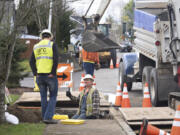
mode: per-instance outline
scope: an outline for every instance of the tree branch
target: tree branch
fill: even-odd
[[[0,1],[1,2],[2,2],[1,6],[0,7],[1,7],[0,18],[0,23],[1,23],[4,16],[5,10],[5,6],[6,0],[4,0]]]

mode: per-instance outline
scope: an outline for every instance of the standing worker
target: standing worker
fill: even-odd
[[[44,123],[51,124],[55,124],[58,122],[57,121],[52,119],[53,116],[55,112],[56,102],[57,95],[58,91],[58,84],[56,72],[58,63],[58,49],[56,44],[51,41],[53,37],[53,34],[48,29],[44,29],[40,34],[40,36],[42,40],[34,46],[32,54],[30,61],[30,65],[33,73],[37,78],[36,82],[37,82],[38,85],[40,90],[41,100],[42,118]],[[47,92],[49,89],[49,101],[47,101]]]
[[[89,74],[93,76],[94,75],[94,71],[95,65],[96,63],[97,68],[96,66],[97,69],[100,68],[99,57],[99,56],[98,52],[88,52],[83,49],[82,50],[82,55],[83,67],[85,71],[86,74]]]
[[[99,55],[98,52],[91,52],[85,51],[83,48],[81,53],[82,55],[80,59],[82,59],[83,64],[83,68],[84,68],[86,74],[91,74],[93,77],[94,73],[94,68],[99,69],[100,67],[99,59]],[[94,15],[93,19],[93,23],[88,25],[87,20],[83,15],[82,17],[84,25],[84,29],[85,31],[91,29],[91,31],[97,31],[97,27],[100,17],[97,13],[96,15]],[[96,68],[95,66],[96,64]]]
[[[94,119],[99,118],[100,110],[99,111],[100,105],[100,98],[98,90],[92,87],[94,79],[93,78],[90,74],[86,74],[84,78],[85,87],[83,91],[80,93],[79,97],[74,97],[76,96],[71,95],[70,90],[66,92],[66,96],[70,98],[70,99],[74,101],[79,102],[79,108],[77,112],[72,118],[73,119]]]

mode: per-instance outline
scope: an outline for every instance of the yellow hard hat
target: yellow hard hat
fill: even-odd
[[[53,35],[49,29],[45,29],[40,33],[40,37],[42,40],[42,34],[47,33],[51,35],[51,39],[53,36]]]

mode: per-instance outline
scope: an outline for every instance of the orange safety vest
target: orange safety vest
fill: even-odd
[[[82,50],[82,56],[83,62],[86,62],[95,63],[95,62],[99,63],[99,56],[98,52],[88,52],[83,49]]]

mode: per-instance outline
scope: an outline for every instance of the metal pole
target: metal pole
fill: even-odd
[[[52,10],[53,0],[50,0],[50,4],[49,15],[49,21],[48,28],[51,32],[52,20]]]
[[[86,16],[90,9],[94,1],[95,0],[92,0],[84,16],[86,17]]]

